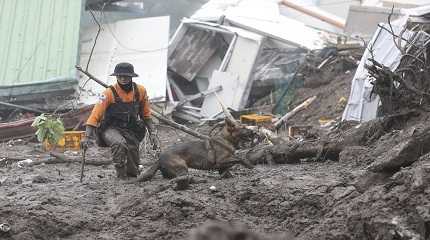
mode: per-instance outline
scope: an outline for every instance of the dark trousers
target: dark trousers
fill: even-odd
[[[101,133],[101,137],[104,142],[111,148],[112,158],[117,173],[117,177],[121,178],[130,177],[135,177],[139,174],[138,167],[140,162],[139,153],[139,142],[133,132],[127,129],[118,128],[112,127],[108,127]]]

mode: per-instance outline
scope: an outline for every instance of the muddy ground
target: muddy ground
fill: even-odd
[[[87,166],[83,183],[79,182],[80,165],[76,163],[36,165],[31,167],[19,166],[16,161],[3,161],[0,165],[0,223],[7,223],[11,229],[6,233],[0,233],[0,239],[190,239],[190,231],[209,220],[217,220],[238,223],[259,234],[262,239],[428,239],[430,232],[430,203],[429,199],[430,155],[422,156],[418,162],[396,173],[371,173],[365,169],[374,159],[372,148],[352,147],[342,152],[340,161],[313,162],[309,160],[293,165],[260,165],[253,169],[245,169],[239,166],[233,168],[234,178],[220,179],[218,173],[193,170],[192,175],[205,179],[206,183],[193,184],[189,190],[174,191],[171,184],[158,173],[155,179],[149,182],[127,185],[115,178],[113,167]],[[34,161],[44,158],[45,154],[40,152],[40,144],[17,142],[1,145],[2,156],[30,158]],[[185,141],[188,136],[164,127],[159,129],[163,147],[178,141]],[[88,160],[107,159],[110,155],[107,149],[89,151]],[[66,152],[69,157],[79,157],[78,152]],[[232,239],[245,239],[236,234]],[[146,166],[149,162],[143,158],[142,163]],[[215,185],[215,192],[209,189]]]
[[[30,167],[23,164],[18,164],[19,160],[28,159],[39,161],[47,157],[47,153],[42,151],[40,144],[24,141],[13,141],[0,144],[0,223],[11,227],[5,232],[0,231],[0,239],[17,239],[21,240],[40,239],[298,239],[374,239],[383,240],[430,239],[430,155],[425,155],[413,164],[391,172],[376,173],[368,170],[369,166],[385,153],[396,148],[396,144],[415,133],[430,117],[422,116],[410,120],[403,128],[391,129],[367,145],[347,147],[341,152],[339,161],[306,159],[297,164],[271,165],[258,165],[253,169],[246,169],[240,166],[233,167],[234,178],[221,179],[217,172],[192,170],[191,175],[207,180],[203,183],[192,184],[189,190],[175,191],[172,184],[158,173],[152,181],[138,184],[125,184],[115,178],[113,166],[87,166],[83,183],[79,181],[80,163],[35,165]],[[309,124],[319,128],[321,118],[333,119],[340,118],[344,105],[338,101],[343,97],[348,98],[353,71],[346,71],[321,86],[298,89],[295,106],[311,96],[319,97],[314,103],[291,119],[289,124]],[[158,126],[162,148],[192,138],[183,133],[164,126]],[[110,160],[109,149],[92,149],[87,156],[88,160]],[[71,158],[80,158],[80,152],[67,151],[66,155]],[[142,158],[142,163],[146,169],[153,159]],[[207,221],[221,221],[214,225]]]

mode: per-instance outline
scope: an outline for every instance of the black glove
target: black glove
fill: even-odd
[[[153,121],[152,123],[152,118],[148,117],[146,117],[143,119],[145,126],[149,132],[150,133],[154,132]]]
[[[87,125],[86,128],[85,137],[82,139],[80,144],[82,149],[85,150],[86,150],[90,147],[95,145],[95,127],[91,126],[92,125]]]

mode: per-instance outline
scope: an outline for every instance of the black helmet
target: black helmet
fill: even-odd
[[[132,64],[124,62],[123,63],[119,63],[115,66],[114,73],[113,73],[109,76],[125,76],[134,77],[138,77],[138,75],[134,72],[134,68]]]

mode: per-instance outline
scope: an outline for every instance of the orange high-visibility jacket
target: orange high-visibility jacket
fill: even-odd
[[[146,90],[144,86],[136,83],[137,88],[133,91],[125,92],[117,83],[113,85],[118,95],[124,103],[129,103],[133,101],[135,95],[134,91],[139,90],[139,99],[141,106],[144,119],[145,118],[151,117],[151,110],[149,101]],[[98,127],[109,105],[115,102],[115,99],[111,89],[107,88],[104,92],[103,95],[100,99],[95,105],[86,123],[86,124],[91,126]]]

